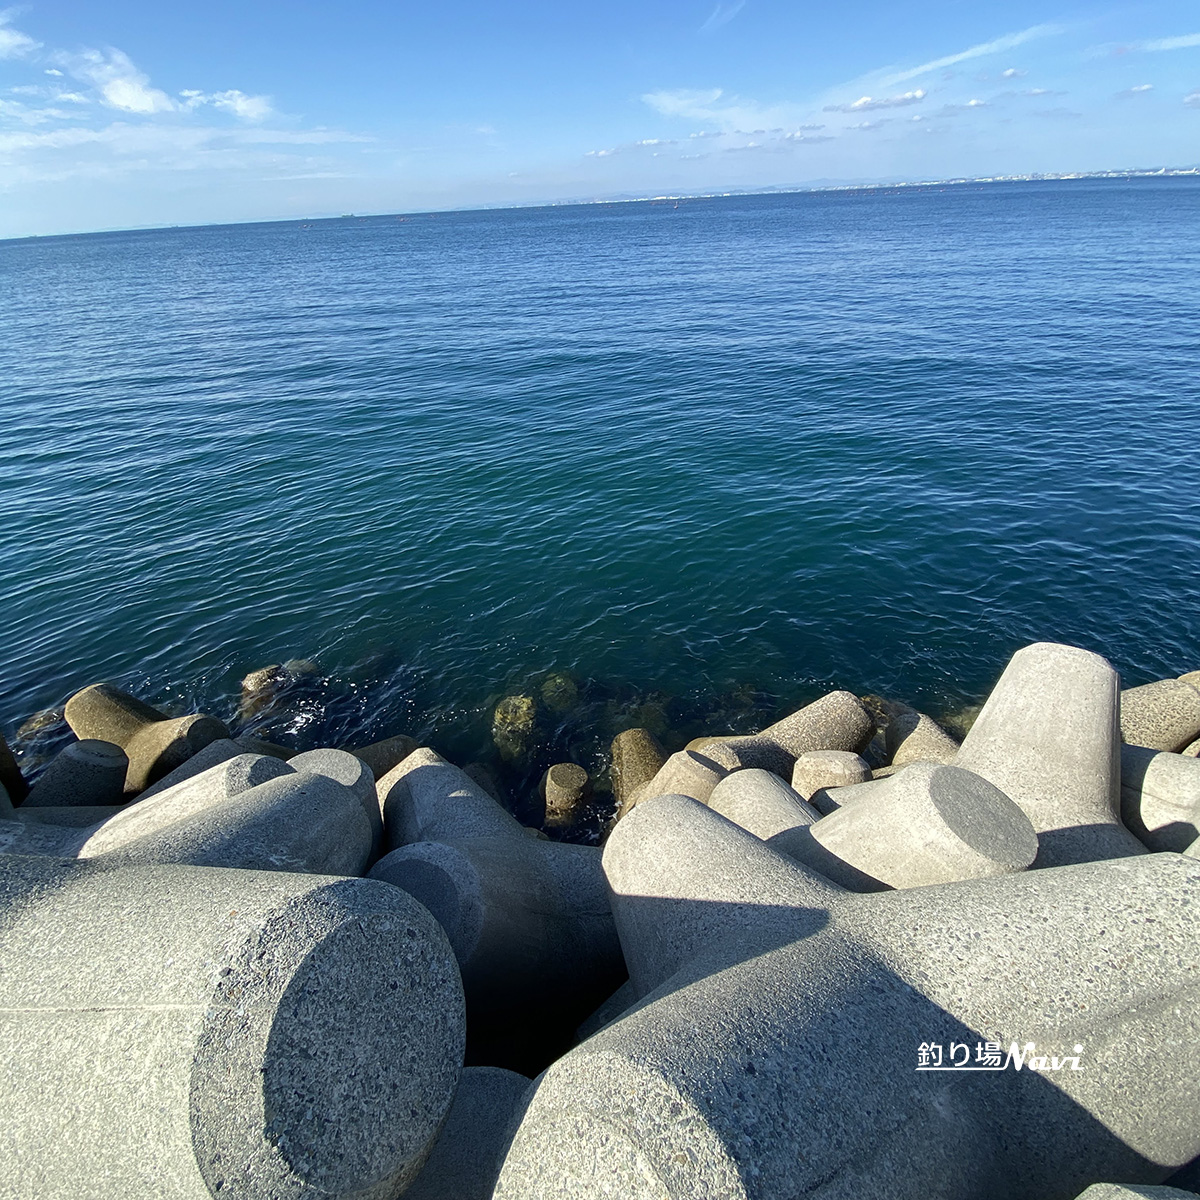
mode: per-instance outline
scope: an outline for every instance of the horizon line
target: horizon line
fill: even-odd
[[[905,188],[948,187],[975,184],[994,184],[1115,178],[1200,176],[1200,164],[1184,167],[1126,168],[1071,172],[1035,172],[1018,174],[812,185],[765,185],[728,190],[638,195],[616,194],[587,199],[569,198],[528,203],[484,203],[454,207],[320,215],[315,216],[257,218],[235,221],[213,221],[190,224],[167,223],[113,227],[48,234],[30,234],[0,237],[0,243],[96,236],[124,233],[223,228],[275,224],[299,224],[346,220],[365,220],[397,217],[444,215],[489,211],[514,211],[613,204],[715,199],[761,195],[792,195]]]

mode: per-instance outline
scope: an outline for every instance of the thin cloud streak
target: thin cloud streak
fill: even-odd
[[[1192,34],[1135,43],[1133,48],[1144,51],[1157,52],[1196,47],[1200,46],[1200,33]]]
[[[698,32],[702,34],[711,32],[723,26],[733,20],[744,8],[747,0],[737,0],[733,3],[718,3],[708,18],[700,28]]]
[[[1056,35],[1065,31],[1062,26],[1051,24],[1041,24],[1013,34],[1003,36],[988,42],[978,44],[960,52],[929,61],[919,66],[888,75],[881,81],[886,87],[902,83],[932,71],[952,66],[964,61],[987,56],[1014,48],[1036,39]]]

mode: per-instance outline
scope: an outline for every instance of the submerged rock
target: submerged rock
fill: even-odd
[[[273,702],[280,690],[289,682],[291,677],[281,664],[272,664],[249,673],[242,680],[238,715],[244,721],[256,715]]]
[[[537,706],[535,699],[531,695],[521,694],[507,696],[500,700],[493,713],[492,730],[493,741],[503,760],[515,762],[522,760],[528,756],[536,724]]]
[[[35,714],[22,723],[18,730],[17,736],[22,739],[31,739],[44,731],[66,722],[62,708],[49,708]]]
[[[5,739],[0,735],[0,785],[13,805],[19,805],[28,793],[29,787]]]
[[[579,688],[573,679],[565,673],[555,672],[546,677],[539,689],[542,702],[553,715],[560,716],[577,707],[579,700]]]

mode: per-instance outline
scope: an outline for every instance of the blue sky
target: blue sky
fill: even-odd
[[[323,4],[214,0],[186,6],[71,1],[23,4],[0,12],[0,237],[163,224],[187,224],[654,194],[1200,163],[1200,7],[1190,2],[1052,8],[1027,2],[798,4],[775,0],[622,0],[583,5],[535,1]]]

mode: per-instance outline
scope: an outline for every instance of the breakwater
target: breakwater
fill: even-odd
[[[75,692],[62,712],[73,738],[31,784],[0,742],[0,1010],[12,1131],[0,1163],[18,1193],[45,1196],[140,1194],[511,1200],[614,1196],[764,1200],[826,1195],[831,1176],[904,1199],[1116,1200],[1123,1184],[1196,1183],[1200,1132],[1194,1120],[1200,825],[1200,670],[1126,689],[1106,659],[1068,644],[1036,643],[1016,652],[960,740],[911,706],[837,690],[750,733],[700,737],[670,755],[647,728],[624,728],[610,745],[611,804],[602,805],[603,849],[554,838],[585,820],[595,799],[586,770],[565,762],[546,772],[528,825],[502,800],[484,763],[457,765],[404,733],[355,749],[294,750],[232,733],[212,715],[169,716],[107,683]],[[507,697],[492,715],[496,748],[512,754],[530,723],[529,697]],[[262,703],[284,674],[278,666],[244,680],[243,708]]]

